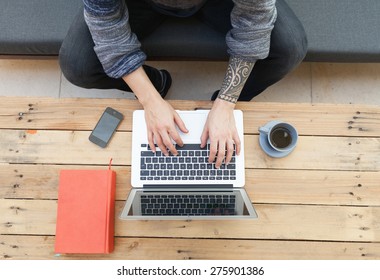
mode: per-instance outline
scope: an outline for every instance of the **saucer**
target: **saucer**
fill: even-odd
[[[274,149],[269,145],[267,135],[260,133],[259,138],[259,143],[263,151],[268,155],[274,158],[280,158],[284,157],[288,155],[292,152],[292,150],[283,152],[278,151]]]

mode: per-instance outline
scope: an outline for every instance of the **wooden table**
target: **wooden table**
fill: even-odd
[[[60,169],[107,168],[111,156],[117,173],[116,216],[120,213],[130,188],[131,119],[132,111],[141,108],[137,101],[109,99],[3,98],[0,102],[0,259],[346,259],[380,259],[380,107],[352,105],[328,105],[261,103],[241,103],[236,106],[244,111],[245,131],[246,187],[259,215],[258,220],[226,221],[122,221],[116,218],[115,231],[115,252],[109,255],[90,255],[54,256],[54,248],[57,199],[58,174]],[[300,134],[298,146],[290,156],[282,159],[272,159],[265,155],[259,147],[257,128],[269,121],[279,119],[295,124]],[[106,106],[110,106],[122,112],[126,117],[108,148],[102,149],[87,141],[88,135]],[[170,101],[176,109],[210,108],[212,102],[192,101]]]

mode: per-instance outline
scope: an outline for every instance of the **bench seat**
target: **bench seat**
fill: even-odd
[[[309,43],[306,61],[327,62],[380,62],[380,0],[341,0],[337,1],[325,0],[286,0],[304,25],[308,38]],[[82,0],[0,0],[2,8],[0,12],[0,55],[57,55],[61,44],[73,19],[82,6]],[[228,59],[224,35],[215,31],[195,18],[170,18],[160,25],[156,31],[142,41],[144,50],[151,59],[208,60],[224,60]]]

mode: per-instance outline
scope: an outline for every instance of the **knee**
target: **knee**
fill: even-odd
[[[71,83],[77,86],[84,88],[92,88],[91,84],[92,84],[91,74],[89,70],[85,66],[85,62],[82,58],[78,56],[76,52],[67,48],[63,44],[59,52],[59,62],[61,70],[65,78]]]
[[[285,68],[291,69],[301,63],[307,54],[308,46],[307,36],[302,26],[296,30],[289,32],[280,45],[278,52],[282,59]]]
[[[276,6],[278,13],[276,22],[274,28],[272,32],[272,38],[271,42],[274,46],[274,52],[275,56],[280,58],[284,64],[290,68],[292,68],[300,63],[305,57],[307,53],[308,45],[307,36],[305,31],[303,25],[291,9],[284,0],[279,0],[276,2]]]
[[[84,88],[90,88],[89,83],[89,76],[84,69],[85,69],[81,63],[81,59],[76,59],[70,50],[67,50],[62,46],[59,53],[59,62],[61,69],[62,73],[67,80],[71,83],[77,86]]]
[[[302,62],[305,57],[307,53],[308,47],[308,42],[306,33],[302,26],[298,29],[297,35],[293,36],[293,41],[292,39],[290,43],[291,45],[290,49],[292,50],[293,61],[294,60],[298,63]]]

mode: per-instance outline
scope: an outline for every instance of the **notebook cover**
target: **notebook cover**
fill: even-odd
[[[60,173],[58,196],[58,203],[55,246],[55,253],[112,253],[114,245],[115,196],[116,173],[111,170],[62,170]]]

